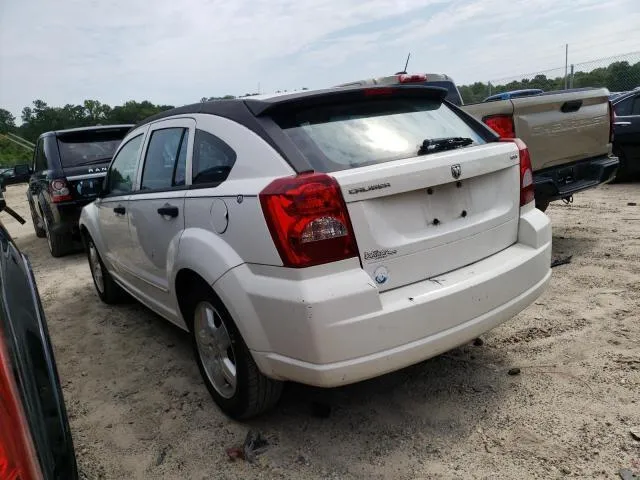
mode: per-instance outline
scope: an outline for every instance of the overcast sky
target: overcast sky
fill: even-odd
[[[411,52],[410,72],[447,72],[460,84],[478,80],[485,81],[564,66],[564,44],[569,42],[570,64],[640,50],[640,0],[179,0],[0,0],[0,106],[20,117],[21,109],[39,97],[55,107],[92,98],[115,106],[131,99],[178,105],[197,101],[203,96],[238,95],[259,90],[264,94],[275,90],[324,87],[364,77],[386,75],[402,69],[407,53]]]

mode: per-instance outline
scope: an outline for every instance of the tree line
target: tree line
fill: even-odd
[[[640,62],[632,64],[626,61],[612,63],[605,67],[595,69],[587,72],[579,71],[574,72],[571,84],[573,88],[594,87],[606,87],[612,92],[628,91],[640,86]],[[465,103],[477,103],[482,101],[490,95],[521,89],[540,89],[547,91],[562,90],[565,86],[565,77],[561,76],[550,78],[543,74],[537,74],[530,78],[524,78],[500,85],[492,85],[488,83],[478,82],[468,85],[458,86],[459,91]]]
[[[38,99],[22,110],[21,124],[17,125],[15,117],[7,110],[0,108],[0,167],[28,161],[32,153],[10,141],[2,134],[8,132],[13,133],[32,142],[43,132],[54,130],[102,124],[134,124],[149,116],[174,107],[170,105],[155,104],[148,101],[129,101],[121,105],[113,107],[95,100],[86,100],[80,105],[68,104],[61,107],[49,106],[45,101]],[[632,65],[626,61],[612,63],[607,66],[586,72],[579,71],[574,73],[572,81],[573,88],[590,87],[606,87],[611,91],[626,91],[640,86],[640,61]],[[480,102],[489,95],[518,89],[537,88],[547,91],[564,89],[565,77],[549,78],[542,73],[529,78],[524,78],[501,85],[495,86],[480,82],[467,85],[457,86],[465,103],[475,103]],[[201,102],[231,99],[236,98],[233,94],[219,97],[201,97]],[[248,93],[237,98],[258,95],[255,93]]]

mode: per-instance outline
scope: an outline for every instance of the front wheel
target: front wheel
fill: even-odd
[[[207,387],[214,401],[225,414],[236,419],[244,419],[258,415],[274,407],[280,398],[283,384],[265,376],[260,372],[238,330],[226,309],[211,291],[202,288],[200,292],[195,292],[190,303],[192,341],[198,366]]]
[[[105,267],[94,243],[92,239],[88,237],[87,242],[87,251],[88,259],[93,281],[98,295],[103,302],[107,304],[113,304],[122,303],[126,297],[126,293],[122,289],[113,279]]]

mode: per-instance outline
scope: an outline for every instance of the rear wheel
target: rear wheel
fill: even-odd
[[[618,169],[614,178],[611,183],[619,183],[624,182],[629,180],[630,176],[628,169],[628,165],[626,159],[622,153],[623,152],[613,152],[618,156],[619,162]]]
[[[90,237],[87,240],[87,252],[89,264],[95,288],[102,301],[107,304],[113,304],[122,303],[126,298],[126,293],[122,289],[113,279],[105,267],[93,241]]]
[[[35,232],[38,238],[46,238],[46,231],[44,227],[43,228],[43,223],[38,216],[32,204],[30,202],[30,211]]]
[[[197,363],[206,385],[213,399],[222,411],[232,418],[243,419],[255,416],[274,407],[280,398],[283,384],[265,376],[260,372],[238,330],[226,309],[210,289],[206,287],[197,289],[191,296],[189,307],[191,334]]]
[[[41,217],[43,218],[45,234],[50,252],[53,257],[61,257],[68,253],[69,249],[68,244],[71,240],[64,235],[51,231],[50,225],[47,219],[46,214]]]

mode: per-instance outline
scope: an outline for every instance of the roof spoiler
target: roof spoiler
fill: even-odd
[[[448,93],[446,89],[441,87],[418,85],[395,85],[388,86],[347,87],[313,91],[308,91],[258,100],[249,98],[244,101],[251,112],[256,116],[268,115],[276,111],[293,107],[300,108],[305,108],[333,103],[338,103],[378,98],[429,98],[442,103]]]

